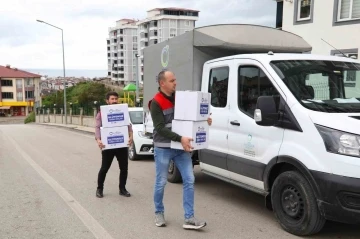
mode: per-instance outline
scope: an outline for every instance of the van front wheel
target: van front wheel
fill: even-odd
[[[276,179],[272,187],[271,194],[271,199],[274,212],[276,218],[279,222],[283,229],[295,235],[302,236],[311,235],[317,233],[323,228],[325,221],[318,208],[316,199],[313,191],[307,180],[297,171],[287,171],[280,174]]]

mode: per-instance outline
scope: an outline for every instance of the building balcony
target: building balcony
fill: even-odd
[[[140,29],[140,33],[148,33],[148,28],[144,29]]]
[[[148,42],[149,39],[147,37],[145,38],[146,37],[142,38],[141,37],[140,42]]]
[[[158,36],[150,36],[150,40],[157,40],[158,38]]]
[[[152,26],[148,29],[151,31],[153,31],[158,30],[158,27],[156,26]]]

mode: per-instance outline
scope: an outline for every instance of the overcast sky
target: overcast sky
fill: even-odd
[[[142,19],[146,17],[146,11],[158,7],[180,7],[200,10],[199,19],[196,23],[196,27],[207,25],[223,23],[247,23],[275,27],[276,2],[272,0],[172,0],[132,0],[128,1],[112,0],[82,0],[78,1],[68,0],[12,0],[10,1],[2,1],[0,9],[0,65],[10,64],[12,66],[25,69],[33,68],[48,69],[62,69],[61,31],[44,24],[38,23],[35,19],[40,19],[64,29],[65,55],[66,69],[97,69],[102,70],[107,69],[107,62],[106,39],[108,35],[108,27],[115,26],[115,21],[124,18]]]

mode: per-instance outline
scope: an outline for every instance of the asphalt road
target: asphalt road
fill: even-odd
[[[154,180],[154,164],[152,158],[129,163],[129,175],[127,187],[133,197],[125,198],[118,195],[118,166],[115,159],[105,181],[104,198],[100,199],[95,197],[97,175],[100,165],[100,151],[96,146],[93,135],[60,128],[33,124],[24,125],[18,124],[0,125],[0,238],[77,238],[154,238],[158,239],[165,238],[252,238],[298,238],[283,231],[275,220],[271,212],[265,209],[263,197],[206,175],[200,172],[198,166],[195,167],[196,180],[195,203],[196,216],[207,220],[208,226],[200,231],[187,231],[183,229],[182,184],[167,184],[165,195],[166,218],[168,225],[164,228],[157,228],[154,224],[152,193]],[[328,222],[323,230],[313,238],[360,238],[360,227]]]
[[[11,117],[0,117],[0,125],[5,124],[24,124],[24,121],[26,117],[24,116],[15,116]]]

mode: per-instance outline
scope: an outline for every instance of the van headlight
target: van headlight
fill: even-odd
[[[360,136],[325,127],[317,125],[315,125],[317,129],[322,137],[327,151],[333,153],[360,157]]]

